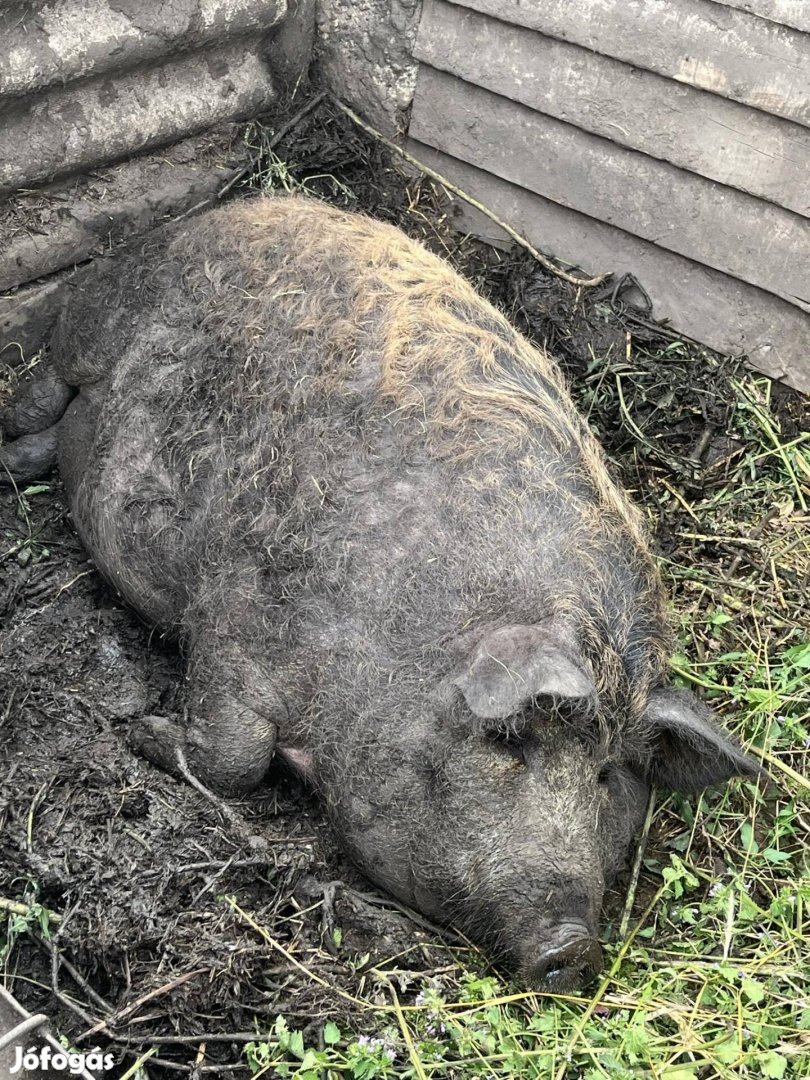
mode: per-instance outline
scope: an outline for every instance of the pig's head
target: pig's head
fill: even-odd
[[[452,923],[514,967],[526,981],[550,991],[569,991],[599,969],[598,921],[605,886],[624,862],[633,835],[643,819],[650,784],[691,793],[735,775],[754,775],[759,768],[726,738],[703,705],[688,691],[653,688],[642,708],[601,701],[588,666],[553,620],[546,624],[501,626],[484,633],[426,699],[422,683],[415,682],[407,707],[381,704],[392,720],[381,727],[359,721],[332,760],[352,758],[354,767],[324,774],[324,787],[338,833],[357,863],[373,880],[438,922]]]

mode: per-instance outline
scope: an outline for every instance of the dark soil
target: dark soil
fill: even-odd
[[[244,822],[235,821],[196,790],[151,766],[127,749],[128,718],[182,708],[182,659],[118,601],[93,569],[73,532],[58,477],[44,484],[0,494],[0,741],[3,751],[0,809],[0,898],[34,907],[30,917],[9,917],[5,943],[5,983],[29,1010],[48,1012],[61,1032],[82,1048],[108,1044],[128,1066],[140,1048],[160,1047],[150,1075],[189,1074],[204,1042],[203,1071],[230,1076],[242,1059],[242,1044],[280,1012],[304,1029],[353,1014],[352,1004],[319,981],[355,994],[364,970],[397,954],[399,971],[428,972],[448,963],[444,939],[380,896],[340,858],[313,798],[279,768],[260,791],[233,806]],[[269,138],[283,120],[253,126],[248,135],[258,154],[255,173],[230,193],[235,198],[270,182],[303,185],[316,195],[397,223],[449,257],[534,338],[562,361],[580,402],[635,497],[654,508],[662,480],[690,495],[725,477],[739,449],[731,424],[742,362],[713,354],[656,324],[642,291],[630,280],[582,292],[543,270],[523,251],[498,252],[452,231],[452,207],[431,183],[403,174],[382,148],[323,103],[267,153]],[[780,389],[775,397],[786,437],[806,423],[799,396]],[[674,552],[677,540],[665,521],[658,535],[663,551]],[[38,904],[59,915],[60,921],[39,916]],[[362,1015],[355,1014],[348,1025],[362,1031]]]

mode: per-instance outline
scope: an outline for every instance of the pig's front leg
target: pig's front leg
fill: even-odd
[[[56,466],[59,429],[59,425],[55,425],[43,431],[24,435],[14,441],[0,447],[0,485],[10,482],[25,483],[46,477]]]
[[[59,422],[75,392],[58,374],[50,364],[42,362],[18,387],[11,402],[0,410],[0,429],[5,444],[0,449],[0,484],[10,482],[26,482],[42,478],[56,466]]]
[[[168,771],[177,772],[179,748],[191,773],[210,789],[222,794],[242,793],[253,788],[263,779],[274,753],[283,706],[264,668],[247,657],[235,646],[219,649],[214,657],[209,643],[201,642],[193,650],[189,667],[187,705],[188,721],[184,724],[165,717],[148,716],[135,721],[130,726],[130,744],[141,754]]]

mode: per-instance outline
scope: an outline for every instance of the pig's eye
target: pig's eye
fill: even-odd
[[[603,786],[610,786],[611,782],[616,777],[616,768],[614,764],[610,762],[607,762],[602,765],[597,776],[597,783]]]
[[[496,729],[487,733],[486,737],[488,742],[497,753],[507,755],[520,762],[525,764],[525,757],[526,741],[513,731],[501,729]]]

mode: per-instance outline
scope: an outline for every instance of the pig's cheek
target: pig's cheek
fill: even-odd
[[[641,827],[646,813],[650,790],[647,784],[628,772],[625,776],[620,794],[614,801],[614,812],[617,816],[617,830],[621,831],[625,837],[628,844]]]
[[[355,861],[375,880],[392,877],[391,870],[407,864],[406,846],[396,834],[395,826],[380,812],[379,808],[360,796],[352,796],[340,802],[340,809],[332,815],[334,828],[347,846],[354,852]]]
[[[440,923],[450,921],[450,913],[440,897],[429,891],[412,875],[412,893],[413,897],[412,906],[429,918]]]

